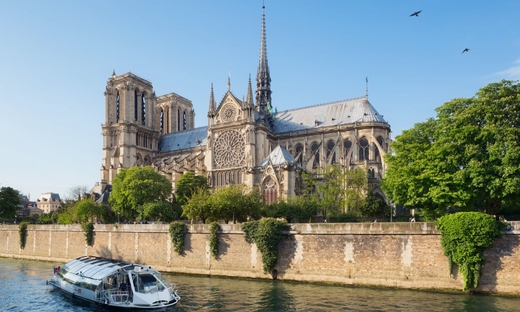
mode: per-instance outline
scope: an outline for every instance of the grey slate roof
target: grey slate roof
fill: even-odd
[[[279,145],[258,165],[261,167],[265,166],[269,163],[269,159],[274,166],[283,165],[284,163],[293,164],[297,164],[297,162],[291,154],[284,148]]]
[[[369,102],[366,97],[345,100],[289,110],[280,111],[275,114],[274,129],[274,133],[286,133],[284,132],[303,130],[313,128],[332,126],[342,124],[348,124],[358,122],[378,122],[387,123],[384,119]]]
[[[203,145],[203,146],[207,145],[207,126],[189,130],[167,134],[162,136],[161,140],[159,144],[159,153],[166,153],[180,150],[185,149],[192,148]]]

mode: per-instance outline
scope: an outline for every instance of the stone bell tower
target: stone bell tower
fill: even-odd
[[[156,119],[155,104],[156,99],[152,84],[148,81],[128,72],[116,77],[115,71],[108,80],[105,93],[105,122],[102,126],[103,136],[103,155],[101,171],[101,185],[110,184],[118,172],[122,169],[138,165],[151,165],[153,157],[157,151],[160,134],[160,128]]]

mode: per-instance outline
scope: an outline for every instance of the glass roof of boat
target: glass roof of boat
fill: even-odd
[[[134,265],[130,263],[118,260],[101,258],[95,257],[79,257],[69,262],[63,266],[64,269],[73,274],[80,276],[87,277],[95,279],[101,279],[107,276],[120,270],[132,270],[134,267]]]

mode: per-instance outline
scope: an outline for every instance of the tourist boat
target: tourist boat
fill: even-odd
[[[117,260],[89,256],[85,256],[74,259],[55,270],[53,279],[47,281],[48,284],[52,285],[61,291],[76,298],[113,307],[147,309],[162,308],[175,305],[181,298],[177,293],[175,284],[168,283],[161,274],[150,266],[135,264]]]

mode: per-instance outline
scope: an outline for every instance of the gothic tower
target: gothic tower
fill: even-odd
[[[155,119],[155,103],[156,99],[152,84],[148,81],[133,74],[129,73],[118,76],[114,72],[108,80],[105,93],[106,119],[102,126],[103,134],[103,155],[101,171],[101,184],[111,184],[115,176],[121,169],[139,165],[151,165],[158,145],[160,130]]]

